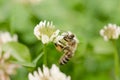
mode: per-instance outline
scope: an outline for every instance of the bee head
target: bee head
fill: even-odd
[[[68,36],[70,37],[68,38],[73,39],[74,38],[74,34],[72,34]]]
[[[68,34],[63,37],[65,39],[63,40],[70,41],[74,38],[74,35],[72,34]]]

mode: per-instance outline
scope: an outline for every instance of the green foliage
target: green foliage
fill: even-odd
[[[18,60],[16,61],[25,62],[30,62],[30,53],[28,48],[24,45],[20,43],[16,42],[9,42],[3,45],[3,51],[6,52],[8,51],[8,53],[9,51],[12,56],[13,58],[14,56],[14,59]]]
[[[20,0],[0,0],[0,31],[8,31],[12,34],[17,34],[19,38],[19,42],[10,42],[5,44],[3,48],[4,51],[8,51],[12,54],[13,62],[14,62],[22,65],[26,67],[23,69],[19,69],[17,75],[13,75],[11,76],[12,80],[27,80],[27,77],[28,71],[32,71],[38,67],[42,67],[43,61],[43,57],[44,55],[42,54],[43,48],[43,44],[34,37],[33,31],[34,27],[42,20],[48,20],[53,21],[54,25],[59,29],[63,31],[70,31],[76,34],[80,42],[76,52],[74,56],[68,63],[68,64],[61,66],[58,63],[59,59],[62,54],[56,50],[54,44],[49,44],[46,48],[48,63],[49,68],[52,64],[56,64],[60,67],[61,71],[68,75],[69,75],[73,78],[70,80],[79,80],[77,79],[84,80],[114,80],[114,56],[113,51],[114,51],[113,47],[110,42],[106,42],[101,38],[99,34],[99,30],[105,25],[109,23],[114,23],[120,25],[120,15],[119,17],[120,11],[119,9],[120,5],[120,0],[67,0],[40,0],[42,1],[36,4],[30,3],[24,3],[16,2]],[[120,56],[120,48],[119,50],[120,43],[120,39],[119,41],[118,39],[117,44]]]

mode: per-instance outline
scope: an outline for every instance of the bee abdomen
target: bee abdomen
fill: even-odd
[[[69,61],[72,56],[70,52],[68,52],[68,53],[63,55],[60,59],[60,62],[59,60],[60,65],[64,65],[65,64]]]

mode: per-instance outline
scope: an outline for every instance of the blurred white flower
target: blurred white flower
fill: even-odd
[[[13,41],[17,41],[18,39],[17,35],[16,34],[12,36],[11,36],[9,32],[0,32],[0,58],[2,54],[2,45],[8,42]]]
[[[11,36],[9,32],[0,32],[0,45],[1,45],[7,42],[13,41],[17,41],[18,39],[17,35],[15,35]]]
[[[17,66],[19,65],[15,64],[9,62],[10,55],[9,51],[7,52],[3,52],[2,49],[2,45],[8,42],[13,41],[17,41],[17,35],[13,35],[13,37],[7,32],[0,32],[0,80],[10,80],[9,74],[10,75],[15,73],[15,69],[19,67]]]
[[[53,64],[51,69],[49,69],[45,66],[43,66],[43,70],[42,72],[40,68],[38,68],[38,71],[34,71],[33,75],[32,72],[31,74],[30,72],[28,76],[29,80],[71,80],[70,76],[67,76],[59,70],[59,68],[54,64]]]
[[[34,34],[38,39],[42,41],[43,44],[45,44],[53,41],[58,35],[60,31],[61,30],[56,30],[55,27],[52,22],[41,21],[38,25],[35,26],[34,30]]]
[[[111,39],[118,39],[120,34],[120,27],[115,24],[108,24],[108,26],[104,26],[104,28],[100,30],[100,35],[105,39],[103,40],[107,41]]]
[[[10,80],[10,77],[9,76],[13,74],[15,74],[15,70],[19,67],[19,65],[11,63],[8,61],[10,57],[9,51],[8,53],[3,53],[1,57],[0,58],[0,80]]]

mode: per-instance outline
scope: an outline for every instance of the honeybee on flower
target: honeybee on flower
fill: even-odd
[[[78,40],[75,35],[76,34],[71,33],[73,32],[67,31],[69,32],[62,32],[64,33],[60,34],[59,35],[60,31],[59,29],[55,29],[55,27],[52,22],[41,21],[34,29],[34,35],[40,40],[41,40],[43,44],[47,44],[47,43],[51,42],[55,43],[55,46],[57,50],[62,52],[64,53],[61,58],[60,57],[59,63],[62,65],[68,62],[72,56],[73,56],[75,52],[79,41]]]
[[[63,52],[64,53],[60,59],[59,62],[61,65],[66,64],[74,54],[76,50],[77,46],[79,42],[75,35],[76,34],[71,33],[73,32],[67,31],[69,32],[65,32],[61,34],[61,35],[56,38],[54,42],[55,42],[55,46],[57,50]]]

